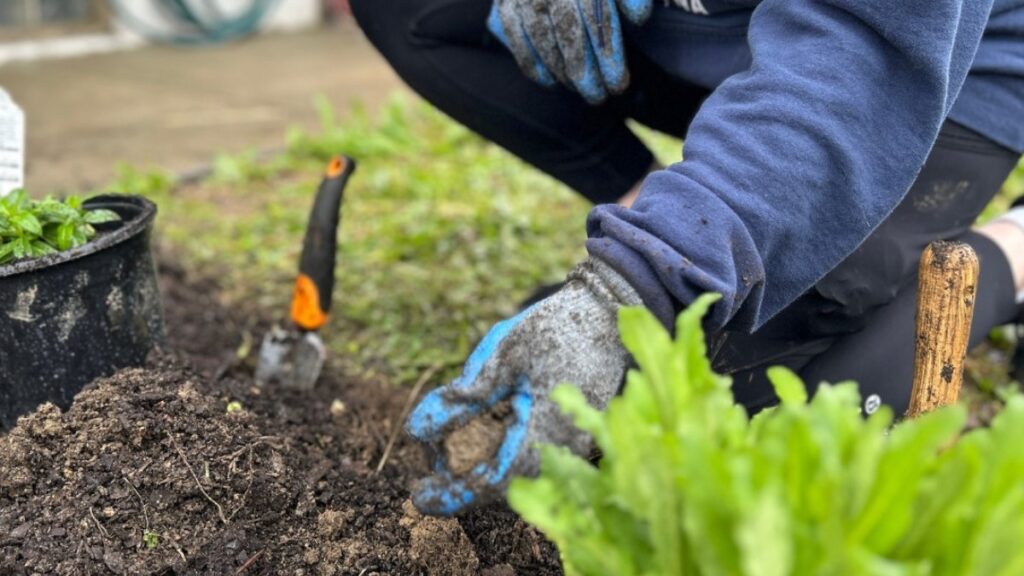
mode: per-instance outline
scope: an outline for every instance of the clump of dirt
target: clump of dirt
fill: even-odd
[[[445,438],[444,445],[445,457],[448,468],[454,475],[460,476],[469,472],[478,464],[492,459],[497,453],[504,438],[507,429],[514,417],[510,401],[502,401],[490,410],[473,419],[466,425],[453,431]]]
[[[472,576],[478,572],[479,560],[472,545],[458,521],[451,518],[443,518],[425,517],[416,510],[411,501],[407,500],[403,505],[404,517],[400,523],[411,531],[411,554],[413,558],[423,563],[430,576]]]
[[[86,387],[66,413],[44,405],[0,439],[0,574],[292,574],[296,575],[561,574],[555,548],[503,506],[474,511],[453,521],[415,516],[408,504],[408,483],[429,471],[417,445],[400,438],[380,474],[374,472],[409,393],[380,382],[356,380],[329,366],[313,393],[258,388],[253,385],[251,365],[238,357],[246,332],[257,337],[266,325],[258,316],[223,307],[209,282],[191,282],[177,269],[161,276],[171,354],[156,354],[146,368],[126,370]]]

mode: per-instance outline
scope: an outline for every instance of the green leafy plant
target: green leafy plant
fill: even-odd
[[[699,321],[713,299],[702,298],[679,317],[675,341],[646,310],[625,309],[620,312],[620,334],[640,368],[630,373],[623,393],[602,413],[591,408],[577,389],[566,385],[555,390],[556,399],[581,428],[592,434],[604,457],[597,468],[561,448],[542,446],[542,472],[536,480],[516,479],[509,491],[510,505],[558,545],[568,575],[720,575],[772,576],[793,575],[1024,575],[1024,422],[1024,397],[1013,395],[991,426],[960,435],[967,417],[963,406],[948,407],[893,427],[893,413],[885,408],[863,419],[855,384],[823,385],[809,402],[801,380],[787,370],[776,368],[770,374],[782,404],[751,419],[732,399],[729,379],[711,372]]]
[[[159,536],[156,532],[149,530],[145,530],[143,534],[142,539],[143,543],[146,548],[151,549],[156,548],[159,544]]]
[[[112,211],[103,209],[89,210],[84,208],[81,198],[73,195],[62,201],[50,197],[38,201],[30,199],[24,190],[17,190],[0,199],[0,264],[19,259],[40,257],[80,246],[89,241],[97,233],[93,225],[120,220],[119,216]]]

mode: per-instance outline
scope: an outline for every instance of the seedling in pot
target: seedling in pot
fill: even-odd
[[[62,201],[50,197],[37,201],[30,199],[24,190],[19,189],[0,199],[0,265],[16,260],[40,257],[78,247],[86,243],[96,235],[95,225],[121,220],[115,212],[106,209],[86,210],[80,197],[71,196]]]

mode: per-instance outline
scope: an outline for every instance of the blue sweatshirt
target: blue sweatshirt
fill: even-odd
[[[668,324],[682,306],[708,290],[723,294],[707,320],[707,328],[756,329],[802,294],[858,247],[904,197],[922,166],[947,116],[1013,150],[1024,151],[1024,0],[673,0],[670,7],[657,0],[655,13],[645,26],[628,31],[650,58],[675,75],[714,90],[693,121],[685,140],[685,159],[648,177],[632,210],[605,204],[594,209],[588,219],[588,251],[612,265],[632,283],[652,311]]]

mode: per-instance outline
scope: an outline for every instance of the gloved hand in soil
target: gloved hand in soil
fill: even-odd
[[[502,498],[512,476],[537,474],[539,463],[537,442],[567,446],[579,455],[586,455],[592,445],[589,436],[577,429],[549,397],[551,390],[561,383],[577,384],[593,407],[603,409],[619,389],[630,357],[618,337],[617,308],[641,303],[638,294],[616,271],[593,257],[571,271],[566,286],[556,294],[493,327],[469,358],[462,375],[446,386],[434,390],[421,401],[409,417],[405,427],[412,436],[434,449],[434,474],[418,482],[413,491],[413,503],[426,514],[452,515],[470,506]]]
[[[619,10],[630,22],[640,25],[650,16],[653,0],[495,0],[488,21],[488,28],[511,52],[525,74],[542,85],[551,86],[560,83],[575,89],[590,103],[600,103],[610,94],[618,94],[625,90],[629,83]]]

